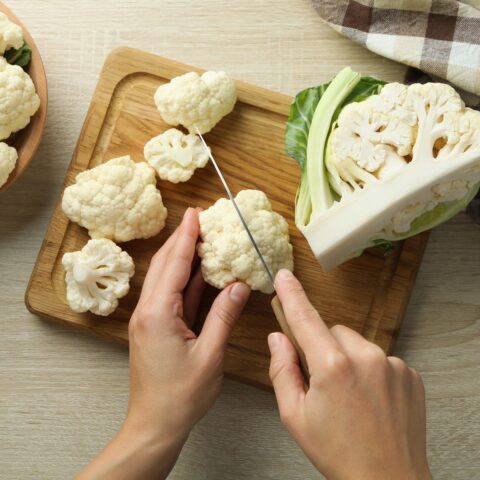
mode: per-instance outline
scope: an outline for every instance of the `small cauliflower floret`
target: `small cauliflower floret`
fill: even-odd
[[[0,187],[2,187],[7,181],[10,174],[15,167],[18,156],[16,149],[10,146],[3,142],[0,142]]]
[[[89,311],[97,315],[106,316],[112,313],[118,307],[118,299],[123,297],[129,292],[129,280],[134,274],[134,262],[130,256],[113,242],[107,239],[91,239],[80,251],[64,253],[62,261],[66,273],[65,277],[67,296],[67,300],[72,310],[78,313]]]
[[[22,30],[20,26],[14,23],[9,20],[8,16],[0,12],[0,55],[2,55],[8,50],[12,48],[19,49],[23,44],[23,34]]]
[[[254,290],[258,290],[264,293],[273,293],[273,287],[230,200],[222,198],[209,208],[199,214],[201,242],[198,248],[203,276],[206,282],[220,289],[235,281],[242,281],[246,283]],[[282,216],[274,212],[268,199],[263,192],[256,190],[242,190],[236,197],[237,204],[266,262],[274,276],[282,268],[293,270],[293,250],[289,240],[288,224]]]
[[[34,84],[28,74],[20,67],[16,65],[10,65],[4,57],[0,57],[0,140],[6,139],[13,133],[24,128],[30,121],[31,116],[35,114],[39,107],[40,103],[40,99],[36,93]]]
[[[172,128],[153,138],[144,146],[144,155],[146,160],[156,171],[161,179],[176,183],[188,181],[192,176],[194,172],[197,168],[203,168],[208,161],[209,156],[198,136],[194,134],[185,134],[178,129]]]
[[[120,243],[135,239],[151,237],[159,233],[164,226],[167,215],[167,210],[163,204],[160,191],[156,187],[154,169],[144,162],[136,163],[131,160],[130,155],[113,159],[99,166],[83,172],[77,175],[75,183],[65,189],[62,202],[62,209],[69,219],[88,229],[91,238],[108,238]]]
[[[236,91],[234,82],[223,72],[208,71],[201,76],[194,72],[187,73],[173,79],[169,83],[159,86],[154,97],[155,103],[164,121],[171,126],[182,125],[192,133],[197,133],[197,127],[201,134],[207,133],[226,115],[232,111],[236,102]]]

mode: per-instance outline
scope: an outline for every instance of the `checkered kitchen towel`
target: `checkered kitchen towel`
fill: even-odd
[[[322,18],[337,31],[378,54],[419,69],[431,75],[443,78],[469,92],[480,95],[480,0],[457,1],[447,0],[312,0],[314,7]]]

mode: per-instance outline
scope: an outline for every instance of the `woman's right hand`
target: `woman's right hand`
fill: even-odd
[[[426,456],[426,424],[424,387],[420,375],[398,358],[386,356],[380,348],[349,328],[338,325],[329,329],[312,306],[297,279],[289,271],[283,270],[276,276],[276,288],[288,322],[298,342],[305,353],[310,373],[310,388],[305,390],[297,353],[287,337],[280,333],[272,333],[268,339],[272,356],[270,373],[278,403],[282,421],[317,469],[330,480],[404,480],[431,479]]]

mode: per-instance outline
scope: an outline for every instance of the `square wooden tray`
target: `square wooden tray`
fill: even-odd
[[[291,101],[290,97],[237,81],[238,101],[234,111],[220,122],[206,137],[234,193],[246,188],[256,188],[265,191],[276,210],[289,221],[295,257],[295,271],[313,303],[328,324],[342,323],[356,330],[388,352],[392,350],[427,242],[427,235],[423,234],[398,244],[391,255],[385,258],[379,249],[373,249],[327,274],[323,273],[304,239],[294,224],[294,201],[299,175],[298,166],[284,154],[284,129]],[[135,260],[136,273],[131,282],[131,291],[121,302],[116,312],[107,318],[71,312],[65,299],[64,272],[60,261],[64,253],[81,249],[89,239],[86,230],[70,222],[62,212],[59,198],[26,292],[26,304],[31,312],[79,327],[115,340],[128,342],[128,322],[137,300],[150,258],[177,226],[187,206],[207,207],[225,193],[212,167],[208,166],[196,173],[190,182],[175,185],[161,180],[158,184],[169,212],[166,228],[157,237],[121,244]],[[143,146],[152,137],[169,128],[161,119],[152,99],[157,86],[183,73],[202,70],[127,47],[112,51],[104,66],[66,176],[65,186],[70,185],[78,173],[115,157],[130,154],[135,161],[143,161]],[[271,309],[269,296],[254,292],[227,348],[225,369],[227,374],[239,380],[263,387],[271,387],[268,375],[269,356],[266,341],[268,333],[279,329]],[[205,292],[200,315],[205,314],[216,292],[212,287]]]

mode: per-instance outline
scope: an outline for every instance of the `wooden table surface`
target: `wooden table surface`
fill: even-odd
[[[23,177],[8,191],[0,196],[0,332],[0,479],[69,479],[108,441],[123,420],[128,392],[128,358],[127,349],[38,318],[27,312],[22,298],[104,59],[112,48],[125,44],[209,69],[225,69],[234,77],[291,95],[301,88],[325,81],[346,63],[363,72],[391,80],[401,79],[405,68],[370,53],[324,26],[307,0],[204,0],[198,3],[191,0],[81,0],[12,0],[8,4],[30,29],[43,56],[49,82],[50,103],[45,134],[40,150]],[[395,352],[423,374],[427,392],[429,457],[435,479],[480,479],[480,229],[463,213],[433,232]],[[251,479],[306,480],[320,478],[279,423],[274,395],[226,379],[220,400],[206,418],[195,428],[171,476],[174,480],[231,480]]]

